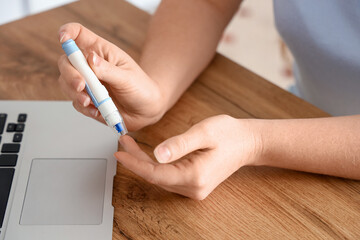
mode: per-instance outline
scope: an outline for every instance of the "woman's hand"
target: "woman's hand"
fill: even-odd
[[[59,40],[62,43],[69,39],[73,39],[86,57],[90,66],[98,77],[107,88],[111,97],[121,113],[127,126],[128,130],[133,131],[137,130],[147,125],[154,123],[159,120],[166,111],[164,102],[159,84],[148,76],[137,64],[134,60],[123,51],[113,44],[95,34],[78,23],[69,23],[59,28]],[[60,72],[59,82],[62,89],[72,100],[74,106],[77,110],[85,115],[103,122],[105,121],[91,102],[89,97],[85,90],[85,80],[67,59],[66,55],[62,55],[59,59],[58,64]]]
[[[119,152],[115,153],[115,157],[127,168],[144,179],[165,189],[165,190],[187,196],[194,199],[202,200],[209,194],[222,182],[241,167],[247,165],[255,165],[262,152],[262,142],[259,127],[259,120],[236,119],[226,115],[221,115],[209,118],[195,125],[186,132],[180,135],[171,138],[165,141],[155,148],[154,154],[159,163],[154,162],[149,156],[142,151],[131,137],[127,136],[123,136],[118,140],[126,152]]]

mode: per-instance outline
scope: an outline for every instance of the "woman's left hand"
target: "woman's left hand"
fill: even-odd
[[[147,154],[143,152],[132,138],[128,136],[123,136],[118,140],[126,152],[115,152],[115,157],[127,168],[151,183],[155,184],[168,191],[180,194],[194,199],[201,200],[208,196],[217,186],[241,167],[247,165],[255,165],[262,153],[262,142],[259,125],[262,120],[240,119],[236,119],[226,115],[220,115],[206,119],[190,128],[188,131],[180,135],[170,138],[159,145],[155,148],[154,154],[159,162],[154,162]]]

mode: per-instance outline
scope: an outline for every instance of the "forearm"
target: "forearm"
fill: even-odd
[[[262,125],[261,136],[263,143],[263,157],[255,165],[264,165],[284,168],[302,171],[338,176],[347,178],[360,179],[360,115],[354,116],[311,119],[277,120],[265,120]]]
[[[140,61],[140,65],[143,69],[153,80],[157,81],[163,93],[165,106],[163,111],[167,111],[178,99],[181,95],[206,66],[210,61],[214,55],[216,47],[224,29],[239,6],[240,0],[213,1],[199,0],[163,0],[151,21]]]

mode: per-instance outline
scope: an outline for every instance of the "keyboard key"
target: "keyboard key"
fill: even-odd
[[[8,200],[10,193],[12,183],[14,174],[14,168],[0,168],[0,229],[2,226],[6,210]]]
[[[15,128],[15,132],[23,132],[25,127],[25,124],[21,123],[19,124],[17,124]]]
[[[21,133],[18,133],[14,134],[13,138],[13,142],[21,142],[22,140],[23,135]]]
[[[19,114],[18,117],[18,122],[21,122],[22,123],[26,121],[27,115],[28,114],[21,113],[23,114]]]
[[[1,152],[4,153],[18,153],[20,148],[20,144],[10,143],[6,143],[8,144],[3,144]]]
[[[7,127],[7,132],[14,132],[16,127],[16,124],[14,123],[9,123]]]
[[[1,113],[0,114],[0,134],[2,134],[4,129],[5,124],[7,116],[7,114]]]
[[[16,166],[17,161],[18,157],[18,155],[16,154],[1,154],[0,157],[0,165],[1,167],[6,166]]]

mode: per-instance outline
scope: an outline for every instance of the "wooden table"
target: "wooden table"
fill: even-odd
[[[118,165],[117,174],[114,180],[113,204],[115,208],[113,239],[285,239],[320,239],[339,238],[360,239],[360,183],[356,181],[265,167],[243,167],[223,183],[204,201],[195,201],[163,190],[146,182]],[[58,87],[57,59],[63,53],[57,38],[57,31],[60,25],[72,21],[79,22],[123,49],[136,59],[138,59],[150,16],[122,1],[116,0],[99,1],[95,0],[78,2],[7,24],[0,27],[0,99],[53,100],[67,100]],[[224,113],[239,118],[303,118],[328,116],[326,113],[284,91],[244,68],[217,54],[210,65],[161,121],[134,134],[144,150],[150,154],[155,146],[169,137],[181,133],[197,122],[210,116]]]

